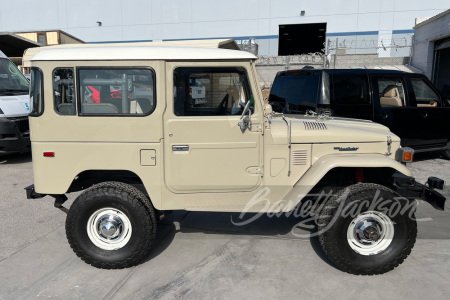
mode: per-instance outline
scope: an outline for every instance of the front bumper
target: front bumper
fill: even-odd
[[[9,118],[5,117],[0,117],[0,154],[5,154],[19,152],[26,152],[31,150],[31,145],[30,138],[28,116],[22,117]]]
[[[446,198],[441,194],[435,190],[432,186],[418,183],[413,177],[410,177],[398,172],[393,174],[391,179],[391,183],[397,193],[406,198],[411,199],[421,199],[431,204],[435,208],[442,211],[444,210]],[[434,177],[430,177],[428,182],[436,182],[436,180],[442,181],[442,185],[439,183],[439,189],[443,189],[443,181],[441,179]]]

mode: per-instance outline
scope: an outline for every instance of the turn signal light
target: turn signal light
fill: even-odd
[[[55,152],[44,152],[43,155],[45,157],[55,157]]]
[[[395,156],[397,161],[405,163],[411,163],[413,162],[414,154],[414,150],[411,148],[407,147],[403,147],[398,149]]]
[[[412,153],[410,152],[406,152],[405,151],[403,160],[406,161],[411,161],[412,163]]]

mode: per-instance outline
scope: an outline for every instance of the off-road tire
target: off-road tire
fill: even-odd
[[[74,202],[71,206],[66,219],[66,235],[69,243],[74,252],[85,262],[99,268],[106,269],[118,269],[125,268],[137,265],[150,250],[155,238],[157,222],[154,209],[148,198],[140,191],[136,188],[127,184],[119,182],[105,182],[93,186],[82,193]],[[122,248],[115,250],[105,250],[98,247],[92,242],[87,233],[87,225],[89,217],[96,211],[105,207],[117,209],[124,213],[128,218],[132,227],[132,231],[130,239]]]
[[[450,160],[450,149],[449,149],[442,151],[442,153],[445,158]]]
[[[410,253],[415,243],[417,232],[417,226],[414,214],[416,205],[401,197],[389,188],[380,185],[367,183],[359,183],[343,189],[329,199],[323,207],[318,216],[318,223],[319,241],[325,253],[331,262],[341,270],[351,274],[360,275],[373,275],[386,273],[401,264]],[[387,209],[392,209],[394,204],[403,208],[407,205],[408,209],[395,215],[388,214],[387,218],[393,221],[394,234],[391,242],[387,248],[376,254],[370,255],[364,255],[360,254],[351,248],[350,243],[347,238],[347,231],[352,221],[356,216],[343,213],[346,207],[348,209],[353,206],[361,207],[360,213],[371,211],[381,211]],[[369,207],[372,202],[378,190],[380,194],[377,199],[387,200],[384,206]],[[354,213],[358,216],[358,211]]]

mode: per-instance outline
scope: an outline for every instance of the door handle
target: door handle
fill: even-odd
[[[422,114],[421,112],[421,116],[424,118],[427,118],[428,114],[427,112],[423,112]]]
[[[173,151],[189,151],[189,146],[187,145],[173,145],[172,148]]]

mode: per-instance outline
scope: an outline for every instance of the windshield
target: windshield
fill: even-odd
[[[29,87],[29,82],[25,77],[13,63],[8,59],[4,58],[0,58],[0,95],[8,95],[27,94]]]
[[[319,76],[309,72],[302,72],[298,73],[287,73],[275,78],[269,98],[269,103],[273,106],[273,111],[288,114],[303,114],[309,110],[315,110],[319,87],[320,78]]]

